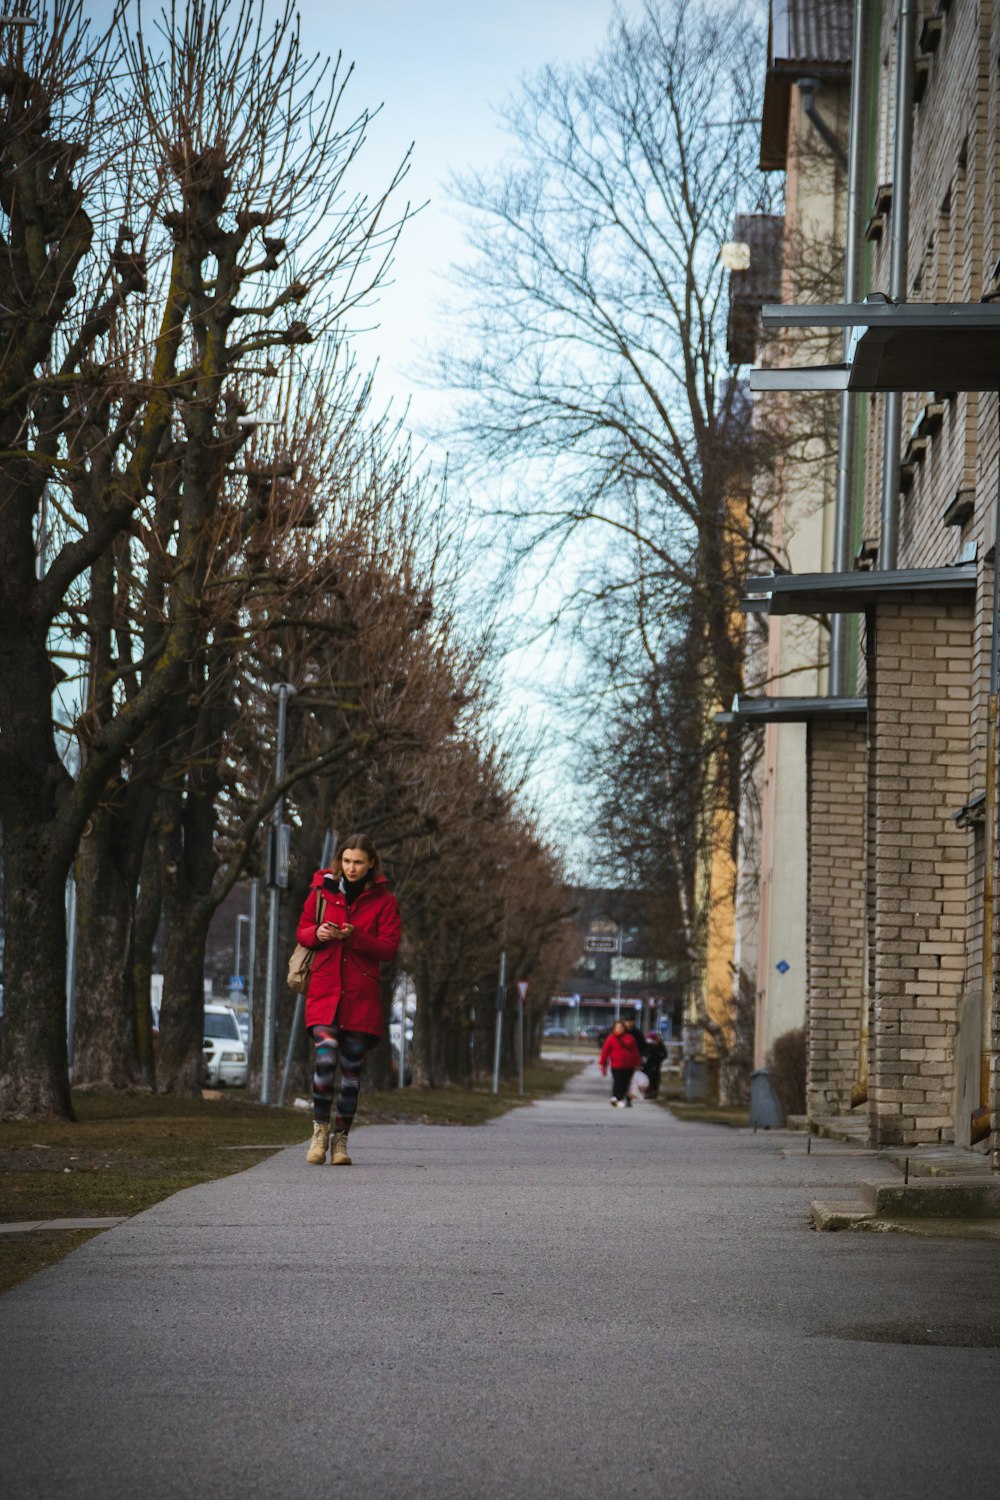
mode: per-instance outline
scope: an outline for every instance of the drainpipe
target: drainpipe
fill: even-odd
[[[847,168],[844,300],[851,305],[861,300],[862,263],[861,234],[864,186],[864,147],[868,62],[868,13],[870,0],[855,0],[852,47],[853,59]],[[853,500],[857,413],[857,394],[845,391],[840,402],[836,485],[834,570],[841,574],[851,569],[854,531]],[[849,659],[848,615],[836,612],[832,617],[828,687],[831,696],[846,697],[853,691],[855,678]],[[843,337],[844,358],[846,362],[851,333],[845,329]]]
[[[836,134],[819,112],[816,103],[816,98],[820,85],[820,80],[815,77],[802,77],[797,80],[797,86],[802,99],[805,114],[830,151],[835,157],[842,169],[848,170],[848,155]]]
[[[899,0],[897,27],[897,61],[894,130],[895,134],[891,220],[892,228],[889,296],[896,302],[905,302],[907,294],[907,273],[915,34],[917,0]],[[902,392],[889,392],[885,398],[883,463],[879,552],[879,568],[888,571],[897,567],[902,401]]]

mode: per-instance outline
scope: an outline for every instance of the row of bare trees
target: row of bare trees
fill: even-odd
[[[374,412],[372,390],[351,355],[352,316],[379,284],[409,210],[397,202],[407,163],[376,193],[357,185],[368,114],[349,110],[342,64],[303,55],[293,6],[257,0],[180,0],[157,13],[125,0],[103,36],[89,28],[82,0],[25,6],[30,25],[0,31],[0,635],[0,818],[3,830],[5,1011],[0,1049],[0,1115],[71,1114],[66,1043],[66,879],[75,866],[78,907],[74,1081],[85,1087],[199,1087],[204,955],[210,919],[237,879],[260,868],[261,829],[279,795],[289,794],[300,895],[328,827],[369,826],[391,856],[412,941],[408,953],[421,1002],[421,1069],[431,1082],[466,1071],[456,1042],[477,985],[487,984],[501,936],[522,945],[522,967],[544,973],[563,931],[559,864],[518,802],[519,770],[492,737],[489,633],[469,642],[455,614],[462,545],[439,489],[418,472],[397,428]],[[275,784],[273,687],[293,684],[287,774]],[[148,1001],[153,942],[162,923],[164,985],[160,1040],[154,1059]]]

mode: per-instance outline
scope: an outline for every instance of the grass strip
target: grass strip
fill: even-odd
[[[0,1221],[8,1223],[44,1219],[125,1216],[137,1213],[185,1188],[248,1169],[267,1157],[272,1149],[306,1141],[311,1129],[311,1113],[297,1108],[266,1109],[235,1092],[209,1099],[140,1094],[76,1093],[72,1096],[77,1122],[13,1122],[0,1125]],[[577,1067],[561,1062],[539,1064],[525,1069],[525,1095],[518,1095],[516,1082],[503,1081],[496,1097],[485,1083],[473,1087],[362,1092],[358,1126],[392,1122],[480,1126],[517,1106],[558,1093]],[[42,1231],[0,1234],[0,1291],[56,1262],[96,1231]]]
[[[720,1125],[738,1128],[749,1126],[749,1113],[747,1107],[736,1107],[722,1106],[709,1102],[697,1102],[689,1103],[668,1098],[656,1101],[665,1106],[678,1120]]]

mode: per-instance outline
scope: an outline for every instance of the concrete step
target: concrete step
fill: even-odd
[[[910,1177],[954,1177],[991,1176],[991,1167],[988,1155],[973,1148],[964,1148],[952,1144],[937,1146],[902,1147],[882,1151],[883,1157],[904,1172],[908,1171]]]
[[[814,1227],[819,1231],[832,1232],[860,1227],[862,1221],[871,1218],[871,1211],[862,1200],[816,1200],[810,1206],[810,1212]]]
[[[861,1186],[861,1199],[868,1215],[881,1218],[916,1218],[987,1219],[1000,1218],[1000,1179],[967,1176],[925,1179],[907,1184],[863,1182]]]
[[[860,1200],[843,1201],[816,1201],[811,1206],[811,1216],[815,1229],[828,1232],[844,1231],[904,1234],[930,1238],[985,1239],[1000,1244],[1000,1218],[950,1218],[937,1215],[928,1217],[907,1215],[895,1217],[872,1214]]]
[[[851,1143],[867,1144],[869,1136],[869,1121],[867,1113],[859,1115],[851,1114],[813,1118],[812,1127],[815,1134],[823,1138]]]

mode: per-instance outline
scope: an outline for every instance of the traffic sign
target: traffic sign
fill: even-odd
[[[246,988],[246,978],[242,974],[230,975],[229,987],[231,991],[245,992]]]
[[[517,982],[517,987],[522,1004],[526,999],[528,988],[528,980],[521,980]]]
[[[619,945],[619,940],[617,936],[594,935],[588,935],[585,941],[585,951],[589,953],[605,953],[610,954],[617,953]]]

